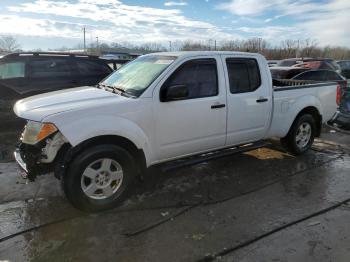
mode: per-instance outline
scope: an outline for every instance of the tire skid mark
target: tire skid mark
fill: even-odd
[[[150,230],[167,222],[171,221],[175,218],[181,215],[198,206],[202,204],[200,203],[199,203],[181,209],[180,211],[175,213],[175,214],[164,219],[159,220],[149,225],[143,227],[131,232],[127,232],[121,234],[128,237],[133,237]]]
[[[213,261],[218,258],[227,255],[236,251],[240,249],[248,246],[263,239],[276,233],[283,230],[310,219],[326,213],[338,208],[345,206],[347,206],[350,202],[350,198],[349,198],[328,207],[320,210],[309,215],[305,216],[301,218],[285,224],[279,227],[278,227],[256,237],[229,248],[226,248],[221,251],[220,251],[213,255],[203,257],[202,259],[196,261],[201,262],[206,262]]]

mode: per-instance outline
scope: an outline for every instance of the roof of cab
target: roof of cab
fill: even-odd
[[[206,56],[215,55],[238,55],[245,56],[256,57],[260,56],[263,57],[263,56],[257,53],[242,52],[230,51],[179,51],[175,52],[161,52],[146,54],[149,55],[162,55],[167,56],[186,57],[190,57],[202,55]]]

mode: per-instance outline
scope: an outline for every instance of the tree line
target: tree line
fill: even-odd
[[[90,44],[85,51],[90,54],[100,55],[103,52],[113,51],[135,53],[147,53],[165,51],[202,51],[209,50],[232,51],[236,51],[260,53],[268,59],[273,59],[277,60],[286,58],[301,57],[309,57],[332,58],[337,60],[350,59],[350,48],[346,47],[328,46],[320,46],[317,41],[310,39],[297,40],[291,39],[284,40],[276,44],[261,38],[251,38],[243,40],[224,40],[218,41],[211,39],[204,41],[195,40],[175,41],[168,41],[166,44],[157,42],[142,43],[140,44],[128,42],[118,42],[94,44]],[[5,53],[20,51],[20,45],[14,36],[0,36],[0,52]],[[72,48],[66,47],[55,49],[55,51],[68,51],[74,49],[83,49],[81,44]],[[42,51],[41,49],[31,51]]]
[[[317,42],[311,39],[297,40],[290,39],[281,41],[277,45],[261,38],[250,38],[252,39],[240,40],[235,40],[217,41],[212,39],[205,41],[188,40],[184,41],[169,41],[167,47],[163,44],[155,42],[151,43],[136,44],[128,42],[116,43],[106,44],[108,43],[102,43],[97,49],[95,45],[89,47],[88,51],[92,53],[98,53],[102,51],[114,51],[144,53],[168,51],[204,51],[208,50],[229,51],[235,51],[259,53],[263,55],[268,59],[273,59],[278,60],[286,58],[301,57],[310,57],[331,58],[338,60],[350,59],[350,48],[346,47],[328,46],[319,46]]]

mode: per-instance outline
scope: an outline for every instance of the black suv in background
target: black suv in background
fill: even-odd
[[[289,67],[293,66],[303,68],[315,69],[319,69],[332,70],[338,72],[339,74],[341,70],[339,65],[332,59],[326,58],[291,58],[287,59],[279,60],[276,66],[279,67],[284,67],[288,66]]]
[[[16,118],[12,110],[13,105],[17,100],[34,95],[63,89],[81,86],[92,86],[98,83],[113,71],[108,65],[106,61],[94,56],[75,54],[31,52],[29,53],[15,53],[4,56],[0,60],[0,130],[13,127],[13,124],[17,126],[19,122]]]

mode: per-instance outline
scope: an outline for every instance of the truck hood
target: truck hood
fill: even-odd
[[[20,117],[26,119],[36,121],[41,121],[47,116],[77,109],[89,108],[102,105],[108,101],[113,100],[125,99],[125,98],[107,91],[93,87],[80,87],[52,92],[34,96],[20,100],[15,104],[14,109],[15,114]]]

